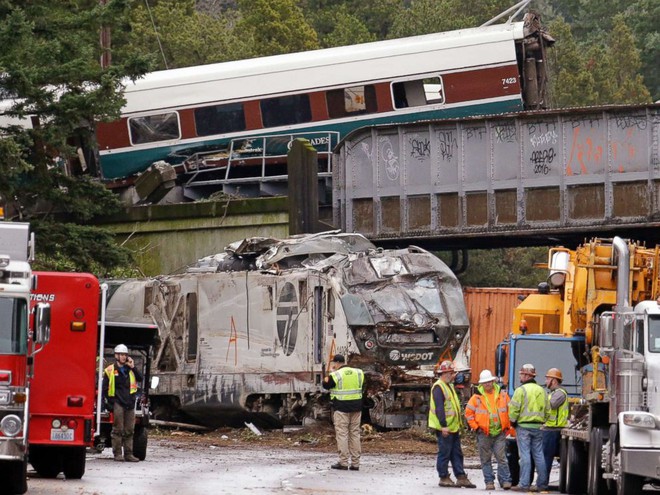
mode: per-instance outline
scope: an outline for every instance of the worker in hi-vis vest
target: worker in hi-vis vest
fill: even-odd
[[[509,403],[509,418],[515,430],[519,456],[520,472],[519,484],[511,489],[515,491],[530,491],[533,475],[531,462],[533,458],[538,475],[534,489],[538,491],[548,491],[548,475],[543,454],[543,433],[541,428],[549,416],[549,403],[544,389],[535,382],[536,370],[532,364],[524,364],[519,371],[520,385],[515,391]]]
[[[119,344],[114,348],[115,362],[105,368],[103,379],[103,396],[106,400],[108,410],[113,411],[113,426],[111,434],[112,449],[115,461],[139,462],[138,458],[133,455],[133,440],[135,421],[135,406],[138,387],[138,383],[142,380],[142,376],[136,368],[133,360],[128,354],[128,348],[123,344]]]
[[[330,373],[324,378],[322,385],[325,389],[329,390],[333,409],[333,419],[339,456],[339,462],[331,465],[331,469],[358,471],[361,457],[360,431],[362,407],[362,399],[364,380],[363,370],[347,366],[344,356],[336,353],[331,362],[329,368]]]
[[[439,487],[455,487],[477,488],[468,478],[464,469],[464,458],[462,450],[460,433],[464,428],[463,416],[458,396],[453,385],[453,381],[456,375],[454,364],[450,361],[443,361],[437,370],[440,376],[431,388],[431,392],[428,424],[430,429],[435,430],[438,448],[436,467],[439,477]],[[449,476],[449,464],[451,460],[453,472],[457,479],[455,484]]]
[[[567,391],[560,386],[563,381],[563,375],[561,370],[557,368],[550,368],[545,376],[546,380],[546,387],[549,391],[548,398],[550,405],[550,413],[549,417],[542,428],[543,432],[543,448],[544,458],[546,462],[546,470],[549,478],[555,456],[558,456],[560,452],[561,430],[568,425],[569,411],[569,404]]]

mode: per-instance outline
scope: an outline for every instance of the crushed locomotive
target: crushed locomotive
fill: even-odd
[[[183,274],[111,283],[107,313],[109,321],[157,324],[160,338],[153,358],[152,373],[159,381],[150,396],[157,418],[176,411],[211,427],[248,421],[263,425],[299,424],[306,418],[321,419],[328,416],[329,406],[321,384],[328,363],[336,352],[346,355],[350,364],[364,369],[366,377],[366,405],[371,423],[384,428],[402,428],[425,422],[433,367],[441,359],[454,359],[468,336],[469,326],[461,286],[447,265],[428,251],[415,247],[393,250],[379,250],[362,235],[332,232],[297,236],[282,240],[269,238],[252,238],[229,245],[223,253],[203,258]]]

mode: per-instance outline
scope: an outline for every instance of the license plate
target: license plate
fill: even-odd
[[[68,430],[64,431],[57,429],[51,429],[51,438],[50,436],[51,441],[74,441],[74,430]]]

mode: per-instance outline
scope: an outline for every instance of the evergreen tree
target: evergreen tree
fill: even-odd
[[[94,147],[94,121],[117,117],[124,100],[121,93],[124,77],[137,77],[146,70],[145,60],[139,57],[126,57],[124,64],[102,69],[99,62],[101,51],[98,40],[101,26],[117,26],[125,23],[126,1],[108,0],[107,5],[99,5],[98,1],[35,0],[28,3],[5,1],[0,4],[0,96],[10,101],[0,116],[0,162],[3,173],[0,188],[7,219],[30,222],[37,237],[38,268],[92,271],[100,275],[129,262],[130,253],[116,245],[112,237],[102,230],[85,224],[99,214],[106,214],[121,207],[116,197],[87,173],[94,173],[94,154],[83,152]]]
[[[349,12],[346,6],[342,5],[338,10],[331,15],[333,23],[332,30],[320,40],[323,47],[343,46],[356,44],[373,41],[376,41],[376,36],[368,30],[365,24],[357,17]]]
[[[241,16],[236,26],[236,31],[252,40],[254,56],[263,56],[305,51],[320,48],[317,34],[307,21],[295,0],[239,0],[238,5]]]
[[[238,13],[234,10],[218,11],[214,14],[196,11],[194,0],[163,0],[152,6],[141,3],[134,7],[131,14],[131,31],[122,42],[124,46],[122,52],[127,50],[148,53],[156,63],[155,68],[160,69],[185,67],[254,57],[253,42],[249,37],[239,36],[234,28],[238,19]]]
[[[618,14],[614,17],[612,31],[610,35],[606,57],[611,73],[612,85],[612,94],[608,96],[612,102],[625,104],[630,103],[651,103],[650,93],[644,84],[642,75],[639,73],[641,66],[640,54],[631,31],[627,25],[624,14]]]
[[[560,18],[551,23],[548,30],[557,41],[549,52],[550,64],[550,78],[551,94],[550,98],[551,106],[557,108],[591,105],[595,104],[598,96],[595,90],[595,83],[592,71],[585,70],[586,61],[572,35],[571,28],[563,19]]]
[[[548,247],[534,247],[532,248],[506,248],[483,250],[474,250],[469,252],[466,272],[458,275],[459,280],[464,287],[507,287],[536,288],[540,282],[546,281],[547,271],[537,268],[535,264],[547,262]]]

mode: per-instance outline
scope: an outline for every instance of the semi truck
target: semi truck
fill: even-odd
[[[0,477],[4,493],[21,494],[27,492],[28,436],[28,426],[32,403],[32,382],[35,370],[35,356],[44,349],[49,340],[50,328],[50,306],[46,303],[39,301],[30,312],[30,293],[37,285],[37,277],[32,273],[30,262],[34,257],[34,236],[29,233],[29,223],[0,222]]]
[[[660,281],[658,269],[660,246],[648,248],[636,242],[616,237],[612,239],[594,239],[573,250],[561,247],[549,249],[547,281],[539,285],[538,292],[527,296],[515,310],[511,335],[496,351],[496,371],[499,376],[507,376],[509,394],[519,385],[517,370],[525,363],[531,363],[542,373],[553,367],[561,369],[571,405],[569,425],[562,430],[559,488],[562,493],[576,494],[586,492],[590,495],[641,493],[644,483],[660,483],[660,402],[658,392],[660,384]],[[511,448],[511,460],[516,460]]]

